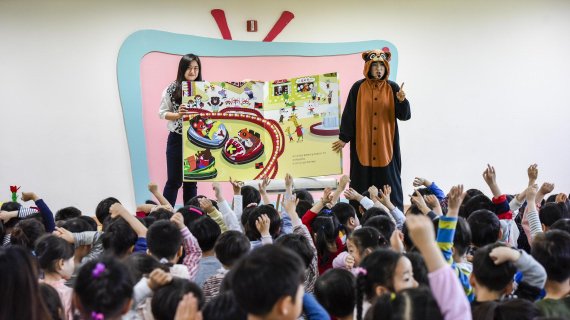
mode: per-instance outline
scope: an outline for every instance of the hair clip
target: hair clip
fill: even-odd
[[[390,295],[390,300],[392,301],[396,299],[396,295],[393,291]]]
[[[92,320],[104,320],[104,314],[102,313],[98,313],[94,311],[91,314],[91,316]]]
[[[366,276],[367,274],[367,270],[361,267],[357,267],[353,269],[353,271],[358,277],[358,275],[362,275]]]
[[[92,273],[92,277],[95,278],[99,278],[106,269],[105,265],[101,262],[98,262],[94,268],[93,267]]]
[[[257,207],[258,205],[257,203],[253,202],[251,203],[250,203],[245,207],[248,208],[253,207]]]
[[[322,209],[322,213],[326,215],[328,215],[332,214],[332,210],[330,209]]]
[[[203,212],[195,208],[191,208],[193,207],[189,208],[189,211],[196,213],[201,216],[203,215]]]

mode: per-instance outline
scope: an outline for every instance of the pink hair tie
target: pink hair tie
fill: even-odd
[[[195,208],[191,208],[193,207],[189,208],[189,211],[193,212],[201,216],[203,215],[203,212]]]
[[[367,270],[361,267],[357,267],[353,269],[353,273],[357,275],[358,277],[358,275],[362,275],[366,276],[367,274]]]
[[[102,313],[98,313],[94,311],[91,314],[91,316],[92,320],[104,320],[104,314]]]

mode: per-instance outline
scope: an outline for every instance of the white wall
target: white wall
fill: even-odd
[[[535,162],[540,165],[540,181],[555,181],[559,191],[570,192],[569,142],[570,127],[565,124],[570,115],[570,64],[566,58],[570,49],[570,1],[349,1],[338,3],[331,1],[140,1],[0,0],[0,133],[2,149],[0,167],[0,201],[9,199],[8,184],[18,184],[43,196],[54,209],[73,204],[91,215],[99,200],[110,195],[116,196],[129,207],[134,205],[130,163],[116,79],[116,61],[119,47],[129,34],[142,29],[155,29],[178,33],[221,38],[210,12],[214,7],[225,10],[234,39],[261,41],[283,10],[293,11],[295,18],[275,41],[316,42],[339,42],[381,39],[391,41],[399,50],[398,80],[406,82],[406,92],[412,104],[412,121],[400,124],[405,192],[410,194],[412,177],[419,175],[434,179],[446,188],[456,183],[483,188],[481,173],[488,161],[496,166],[500,185],[505,192],[517,192],[526,185],[526,166]],[[258,19],[259,33],[247,33],[244,28],[246,19]]]

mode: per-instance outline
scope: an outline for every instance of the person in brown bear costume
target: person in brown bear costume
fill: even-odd
[[[403,90],[395,82],[388,80],[390,69],[389,63],[391,56],[390,51],[370,50],[361,54],[365,62],[363,74],[365,78],[355,82],[349,93],[342,116],[339,136],[339,140],[333,143],[333,150],[340,152],[346,143],[350,142],[350,187],[361,193],[373,185],[380,189],[385,185],[390,185],[392,190],[391,199],[393,204],[403,210],[403,199],[401,181],[401,160],[397,119],[405,121],[411,118],[410,103],[406,98]]]

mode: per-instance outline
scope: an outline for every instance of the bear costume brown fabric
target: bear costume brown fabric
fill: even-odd
[[[360,193],[364,192],[373,185],[379,188],[387,184],[392,187],[391,201],[403,211],[403,199],[401,183],[401,158],[400,153],[398,127],[396,119],[404,121],[410,119],[411,115],[409,100],[405,99],[401,102],[395,97],[400,88],[396,83],[389,80],[391,52],[379,50],[370,50],[361,54],[365,62],[363,73],[365,78],[356,82],[352,87],[349,93],[342,116],[340,130],[339,139],[346,143],[350,142],[350,156],[351,160],[350,171],[351,187]],[[371,65],[376,62],[381,63],[385,68],[385,72],[381,79],[376,79],[370,75]]]

